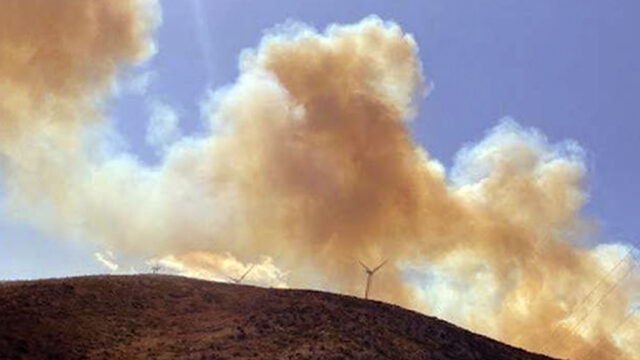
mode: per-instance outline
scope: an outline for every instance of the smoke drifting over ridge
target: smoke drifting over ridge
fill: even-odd
[[[184,137],[167,145],[160,166],[142,166],[132,155],[108,151],[110,124],[103,111],[118,73],[144,59],[153,52],[152,33],[158,21],[158,4],[148,1],[47,2],[14,0],[0,2],[0,44],[0,162],[7,193],[6,210],[16,218],[62,235],[98,241],[111,251],[161,259],[166,265],[191,275],[220,276],[220,272],[243,267],[243,263],[260,261],[253,278],[269,285],[316,286],[352,294],[361,291],[364,279],[355,259],[373,262],[389,257],[391,263],[374,279],[374,297],[441,315],[457,323],[516,345],[561,356],[590,359],[640,359],[638,317],[627,317],[640,287],[640,275],[631,256],[624,258],[628,245],[610,245],[589,249],[578,245],[591,226],[579,215],[586,198],[582,185],[585,172],[580,148],[574,143],[551,144],[540,134],[507,120],[490,131],[485,139],[461,150],[450,175],[413,140],[405,123],[416,113],[414,100],[425,91],[415,42],[396,25],[371,17],[353,25],[333,25],[322,33],[301,25],[284,26],[266,35],[257,48],[247,50],[240,56],[240,76],[233,85],[212,95],[207,106],[211,132],[198,138]]]

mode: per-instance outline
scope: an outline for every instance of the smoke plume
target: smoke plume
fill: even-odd
[[[302,25],[282,26],[264,36],[259,46],[240,55],[240,75],[233,85],[212,93],[204,106],[210,131],[197,137],[184,136],[165,143],[160,164],[146,167],[132,155],[110,147],[114,129],[104,112],[119,74],[153,54],[153,31],[159,20],[159,5],[152,1],[82,1],[6,0],[0,3],[0,164],[6,188],[5,213],[55,234],[97,242],[113,252],[156,259],[166,266],[186,274],[217,279],[242,272],[252,263],[259,264],[247,279],[274,286],[314,287],[360,295],[365,281],[358,259],[372,266],[387,258],[391,261],[373,278],[373,297],[435,314],[515,345],[559,356],[587,359],[640,359],[638,317],[632,313],[640,283],[632,246],[621,244],[585,246],[594,226],[579,214],[585,202],[583,153],[576,143],[551,144],[542,134],[505,119],[483,139],[462,149],[449,173],[413,140],[407,126],[417,111],[414,101],[426,92],[415,41],[397,25],[371,17],[353,25],[332,25],[322,33]],[[172,117],[172,135],[180,133]]]

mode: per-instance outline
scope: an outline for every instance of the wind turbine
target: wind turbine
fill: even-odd
[[[156,264],[154,264],[151,268],[153,274],[157,274],[162,268],[157,262]]]
[[[385,260],[376,267],[372,269],[371,269],[361,261],[359,261],[360,264],[364,269],[367,275],[367,279],[365,291],[365,299],[368,299],[368,296],[371,283],[371,279],[375,272],[377,272],[381,267],[387,263],[388,259],[386,260]]]
[[[255,264],[252,264],[244,273],[241,277],[237,278],[227,276],[227,278],[236,284],[240,284],[249,273],[255,266]]]

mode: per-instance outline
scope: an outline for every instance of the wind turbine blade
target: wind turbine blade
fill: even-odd
[[[252,264],[239,279],[239,282],[243,280],[247,275],[255,266],[255,264]]]
[[[376,272],[378,270],[388,262],[388,259],[387,259],[382,262],[382,263],[372,270],[372,272]]]
[[[368,272],[372,272],[371,271],[362,261],[358,260],[358,261],[363,268]]]

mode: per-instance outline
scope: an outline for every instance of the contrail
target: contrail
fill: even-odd
[[[196,34],[197,39],[201,52],[203,66],[207,75],[207,84],[212,84],[214,77],[214,68],[213,55],[207,18],[204,12],[202,4],[202,0],[191,0],[191,6]]]

